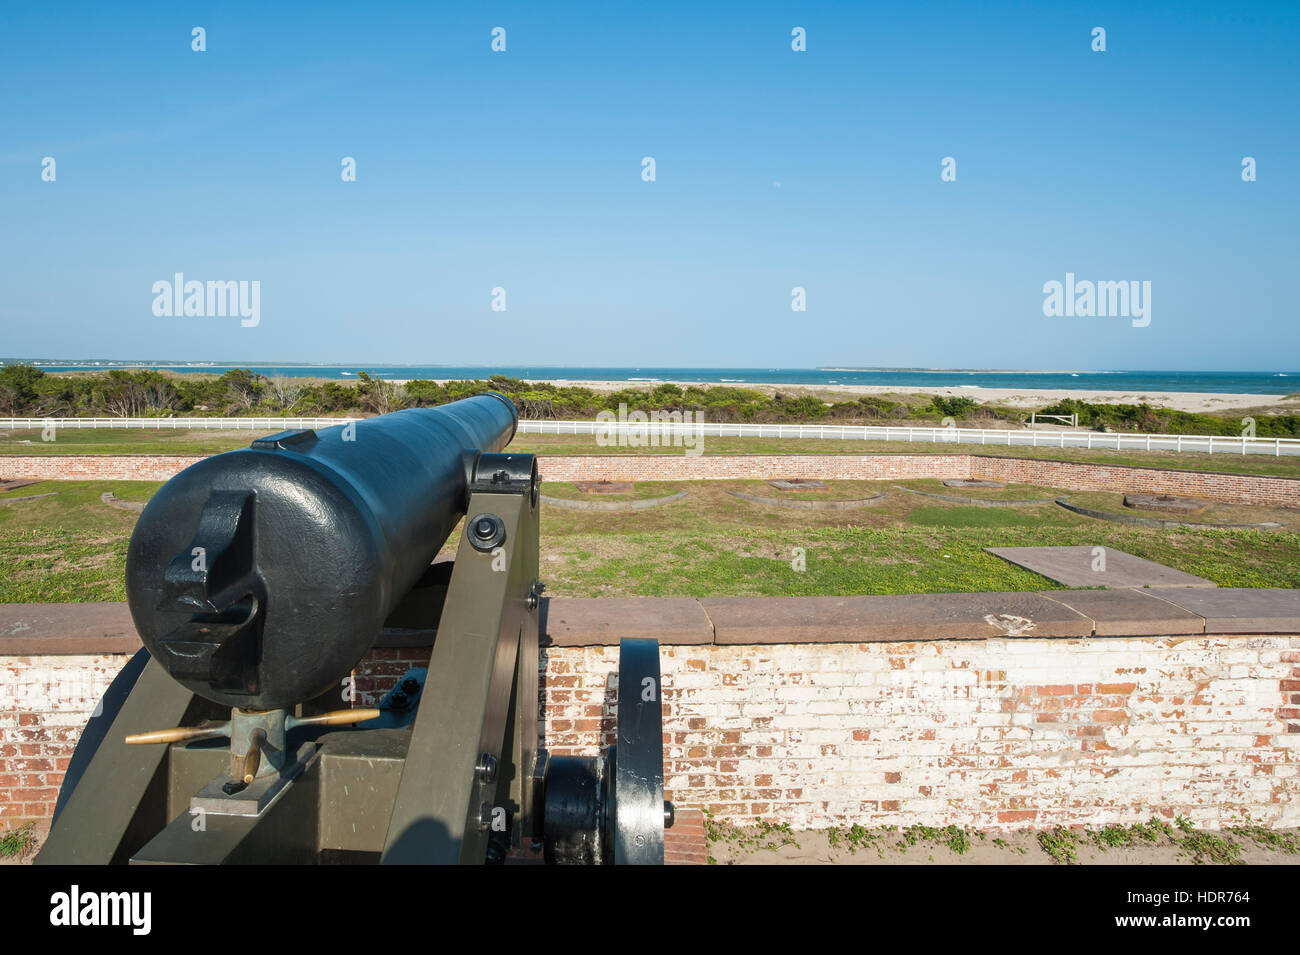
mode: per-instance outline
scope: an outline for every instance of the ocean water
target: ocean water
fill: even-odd
[[[385,379],[473,379],[498,374],[519,378],[553,381],[597,380],[646,385],[660,380],[719,384],[872,385],[905,389],[911,387],[963,387],[1097,390],[1128,392],[1197,392],[1278,395],[1300,392],[1300,371],[1254,372],[1190,371],[1033,371],[906,369],[674,368],[650,367],[357,365],[345,364],[213,364],[197,363],[29,360],[22,360],[50,372],[100,370],[115,368],[157,368],[180,372],[220,373],[238,367],[250,368],[262,374],[348,380],[360,370]],[[0,363],[16,363],[18,359],[7,359]]]

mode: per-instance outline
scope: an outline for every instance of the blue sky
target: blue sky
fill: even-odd
[[[762,4],[729,5],[429,4],[7,4],[0,16],[0,356],[189,360],[809,367],[814,365],[1271,370],[1300,368],[1296,291],[1300,198],[1295,167],[1300,135],[1300,4]],[[1151,324],[1137,329],[1125,318],[1045,318],[1042,285],[1070,272],[1082,279],[1151,281]],[[260,281],[261,323],[245,329],[236,318],[154,316],[152,284],[179,271],[188,279]],[[1256,157],[1258,181],[1241,181],[1242,156]],[[356,158],[357,182],[340,181],[342,157]],[[791,312],[792,287],[807,289],[807,312]],[[790,50],[792,27],[807,29],[807,52]],[[944,156],[957,159],[957,181],[939,181]],[[506,53],[489,49],[494,26],[506,28]],[[191,51],[192,27],[205,27],[207,52]],[[1106,28],[1106,53],[1091,50],[1093,26]],[[641,180],[642,157],[655,157],[657,181]],[[43,157],[56,159],[56,181],[41,181]],[[496,286],[506,288],[506,312],[489,307]]]

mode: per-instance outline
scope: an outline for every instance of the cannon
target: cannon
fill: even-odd
[[[169,480],[144,508],[128,546],[126,583],[130,612],[144,645],[110,685],[74,751],[38,863],[485,863],[525,857],[532,847],[549,863],[660,863],[673,807],[663,799],[659,652],[656,640],[624,640],[619,650],[617,743],[597,757],[547,756],[538,739],[539,627],[544,606],[538,571],[539,475],[533,455],[505,452],[518,427],[516,407],[502,394],[485,394],[429,409],[408,409],[325,429],[284,431],[196,463]],[[373,706],[356,706],[356,664],[372,649],[431,646],[428,667],[413,667]],[[454,561],[434,559],[460,523]]]

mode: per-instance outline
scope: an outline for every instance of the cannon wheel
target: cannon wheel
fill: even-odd
[[[606,860],[618,864],[662,865],[664,861],[665,806],[663,788],[662,691],[658,641],[652,639],[623,639],[620,645],[618,691],[617,743],[608,750],[605,777]]]
[[[148,649],[141,648],[119,672],[103,695],[80,737],[63,778],[50,824],[56,823],[64,807],[99,748],[143,670],[150,660]]]
[[[663,797],[663,754],[660,668],[656,639],[624,639],[620,646],[616,742],[600,757],[553,756],[548,759],[542,791],[542,840],[547,864],[627,864],[660,865],[664,863],[664,830],[671,816]]]

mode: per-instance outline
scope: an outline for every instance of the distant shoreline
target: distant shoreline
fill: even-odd
[[[764,391],[779,390],[863,394],[961,394],[981,400],[1023,404],[1074,396],[1103,401],[1167,404],[1176,396],[1197,395],[1220,396],[1196,407],[1253,407],[1284,402],[1284,395],[1300,392],[1300,372],[1150,371],[1054,371],[941,369],[853,369],[839,366],[814,369],[786,368],[689,368],[532,365],[469,366],[416,364],[230,363],[93,361],[46,359],[0,359],[0,363],[28,363],[50,374],[91,374],[134,369],[181,375],[218,375],[235,368],[245,368],[266,376],[356,382],[362,370],[386,381],[484,379],[494,374],[557,385],[580,383],[602,390],[613,388],[646,388],[669,382],[684,386],[736,387]]]
[[[1278,408],[1285,412],[1300,413],[1300,398],[1287,399],[1278,396],[1245,393],[1168,392],[1162,391],[1145,392],[1111,391],[1091,389],[1018,389],[965,386],[926,387],[922,386],[832,385],[803,386],[778,384],[747,383],[743,386],[769,395],[779,392],[787,394],[815,394],[830,398],[839,394],[851,399],[867,395],[935,395],[968,397],[982,404],[993,404],[1019,409],[1035,409],[1068,399],[1074,399],[1097,404],[1146,404],[1188,412],[1216,412]],[[562,379],[524,379],[564,387],[580,387],[600,392],[610,392],[633,389],[648,390],[652,384],[617,381]],[[674,384],[685,387],[699,383],[680,381],[663,381],[654,384]],[[432,379],[442,383],[456,379]],[[393,379],[394,383],[405,383],[399,379]]]

